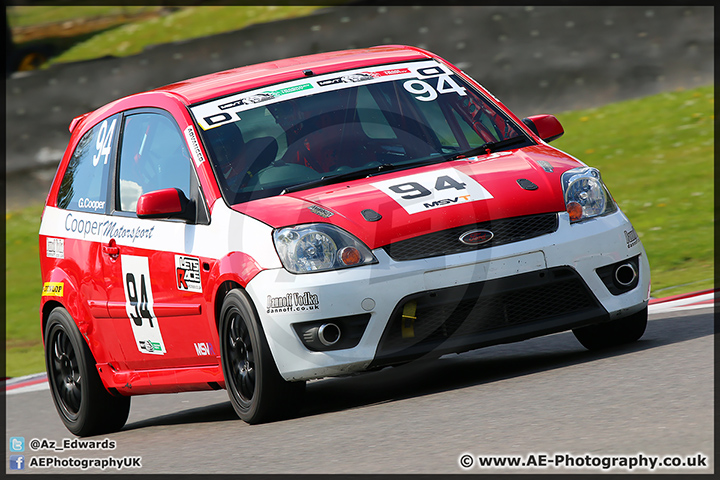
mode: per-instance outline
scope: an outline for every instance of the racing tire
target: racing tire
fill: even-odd
[[[130,406],[130,397],[110,394],[105,388],[97,372],[95,359],[72,318],[65,308],[57,307],[50,313],[45,330],[45,359],[49,385],[56,408],[67,429],[76,436],[88,436],[116,432],[124,426],[128,418]]]
[[[302,404],[305,388],[305,381],[289,382],[284,380],[279,373],[254,306],[247,294],[238,288],[227,293],[222,305],[219,330],[222,368],[226,387],[232,406],[239,417],[248,424],[257,424],[289,417],[297,414]]]
[[[647,325],[648,313],[648,308],[646,307],[642,310],[629,316],[607,322],[574,329],[573,332],[578,341],[589,350],[595,350],[613,347],[637,341],[644,333]]]

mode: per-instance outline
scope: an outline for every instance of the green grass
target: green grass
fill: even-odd
[[[653,296],[665,296],[712,288],[714,263],[713,226],[714,87],[705,87],[691,90],[672,92],[581,111],[557,114],[567,133],[553,144],[600,170],[613,195],[633,223],[643,242],[651,264]],[[44,370],[38,312],[41,287],[38,253],[38,230],[42,205],[6,213],[7,345],[7,374],[14,377]]]
[[[183,7],[167,15],[129,22],[108,30],[100,32],[88,39],[73,46],[47,62],[44,67],[59,63],[87,60],[102,57],[108,55],[121,57],[140,53],[145,47],[207,36],[241,29],[250,25],[308,15],[323,7],[306,5],[288,6],[217,6]],[[86,10],[76,12],[85,16],[96,15],[106,8],[109,15],[111,9],[116,13],[136,13],[128,7],[81,7]],[[73,7],[23,7],[27,9],[56,9],[67,15],[66,10]],[[41,12],[33,12],[34,22],[44,18]],[[25,18],[16,20],[18,23],[32,21]],[[246,48],[239,44],[236,48]]]
[[[54,6],[9,6],[6,10],[9,23],[11,27],[25,27],[73,20],[122,15],[127,16],[160,10],[162,6],[111,6],[89,5],[85,6],[73,5],[63,5],[63,3],[73,3],[56,1]]]
[[[712,288],[714,284],[714,172],[714,86],[682,91],[676,91],[581,111],[569,112],[557,115],[566,130],[565,135],[552,144],[590,165],[599,168],[607,185],[620,206],[632,222],[646,249],[651,268],[653,296],[665,296]]]
[[[39,372],[44,370],[39,314],[41,285],[39,259],[38,234],[42,205],[36,205],[6,214],[6,371],[9,376],[17,376]]]

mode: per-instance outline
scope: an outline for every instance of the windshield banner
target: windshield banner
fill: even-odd
[[[374,66],[305,78],[273,86],[240,93],[189,108],[202,129],[207,130],[242,119],[242,112],[263,105],[270,105],[283,101],[318,93],[349,88],[359,83],[368,84],[400,80],[407,80],[402,86],[419,101],[431,101],[436,99],[439,94],[454,93],[462,96],[466,95],[466,91],[451,76],[455,74],[447,67],[433,60],[427,60],[390,65]]]

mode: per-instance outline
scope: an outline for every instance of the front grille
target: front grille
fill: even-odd
[[[501,219],[466,225],[424,235],[392,243],[383,247],[390,257],[397,261],[419,259],[465,252],[507,244],[551,233],[558,229],[558,217],[556,213],[542,214]],[[481,245],[466,245],[459,240],[460,236],[464,233],[475,229],[490,230],[493,234],[493,239]]]
[[[524,326],[541,331],[540,325],[548,326],[550,321],[555,331],[565,330],[584,320],[598,318],[607,314],[578,274],[570,267],[558,267],[499,279],[419,293],[405,298],[397,305],[381,339],[376,358],[376,364],[391,364],[387,359],[415,357],[440,347],[451,345],[458,347],[446,351],[462,351],[486,344],[500,343],[518,335],[519,330],[512,327]],[[525,339],[536,335],[524,335]]]

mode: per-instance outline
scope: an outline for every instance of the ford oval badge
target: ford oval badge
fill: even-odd
[[[472,245],[472,246],[484,244],[492,239],[494,235],[491,231],[479,229],[475,230],[471,230],[464,233],[458,239],[463,243],[467,245]]]

